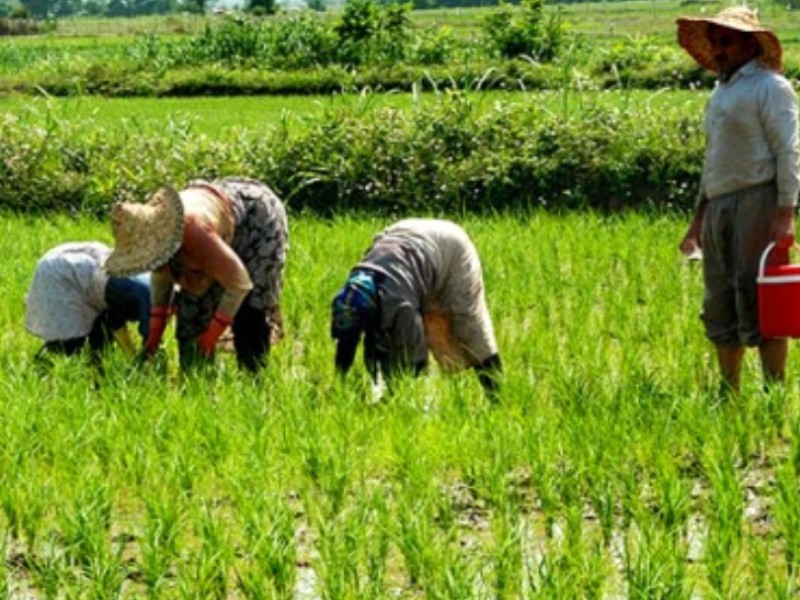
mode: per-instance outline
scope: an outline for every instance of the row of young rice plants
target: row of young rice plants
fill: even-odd
[[[176,371],[174,343],[167,344],[167,360],[137,371],[115,350],[106,355],[102,375],[80,361],[57,361],[50,370],[37,369],[32,359],[38,343],[23,331],[23,297],[38,255],[57,242],[78,239],[110,240],[108,224],[84,219],[3,216],[0,250],[16,259],[0,266],[6,292],[0,301],[0,525],[1,537],[0,588],[9,596],[66,597],[253,598],[790,597],[797,593],[800,508],[797,489],[800,425],[797,354],[793,347],[786,390],[763,392],[754,359],[749,355],[742,397],[724,402],[717,397],[712,357],[697,318],[701,287],[699,267],[679,260],[675,246],[686,224],[681,215],[615,215],[536,213],[485,218],[449,216],[465,226],[482,254],[489,303],[506,371],[499,403],[489,405],[471,373],[445,378],[433,366],[425,378],[402,380],[392,395],[376,398],[362,368],[341,382],[334,374],[328,302],[385,219],[342,216],[329,221],[293,214],[283,301],[287,336],[273,351],[268,370],[257,380],[237,373],[231,356],[221,356],[216,371],[182,379]]]
[[[635,38],[614,32],[615,44],[580,32],[585,15],[575,14],[576,25],[563,19],[561,10],[532,4],[523,9],[489,7],[469,13],[470,32],[466,37],[438,21],[420,28],[405,7],[385,14],[378,4],[370,10],[347,3],[330,17],[313,12],[292,12],[264,19],[234,17],[208,20],[201,33],[180,36],[157,33],[117,37],[47,37],[31,42],[12,40],[0,44],[0,77],[3,89],[33,93],[40,87],[58,95],[95,94],[121,96],[291,92],[310,93],[350,87],[408,88],[415,80],[424,84],[493,87],[558,87],[573,70],[583,84],[603,88],[621,79],[652,89],[668,84],[681,85],[686,78],[694,76],[690,62],[674,43],[674,19],[661,13],[658,25],[665,39]]]
[[[667,0],[630,0],[625,2],[604,2],[558,3],[548,4],[547,9],[561,14],[563,19],[572,23],[577,32],[595,35],[620,36],[661,33],[661,25],[694,10]],[[188,13],[165,15],[143,15],[120,18],[108,18],[81,16],[61,18],[57,20],[55,29],[42,36],[51,39],[75,37],[120,37],[149,34],[169,34],[178,35],[199,32],[208,24],[224,18],[218,15],[201,15]],[[446,27],[453,30],[460,38],[474,35],[480,23],[494,7],[490,6],[472,6],[468,7],[446,7],[412,10],[409,16],[412,28]],[[784,13],[785,6],[771,2],[759,2],[752,4],[757,7],[763,20],[771,23]],[[333,20],[342,9],[338,6],[328,6],[323,16]],[[264,19],[283,19],[292,11],[284,11]],[[789,24],[781,21],[778,26],[785,29]]]

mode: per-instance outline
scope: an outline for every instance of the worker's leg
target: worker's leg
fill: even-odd
[[[782,383],[785,379],[785,369],[788,352],[788,340],[784,339],[765,339],[759,346],[759,351],[765,382],[768,385],[775,383]]]
[[[725,391],[738,393],[740,388],[740,376],[745,350],[744,346],[738,345],[723,345],[716,345],[718,363],[724,392]]]
[[[239,366],[253,372],[259,371],[265,364],[270,347],[270,328],[268,324],[265,311],[255,309],[245,303],[241,306],[234,319],[232,327],[235,349]]]
[[[490,400],[497,401],[497,394],[499,390],[499,378],[502,373],[502,365],[499,354],[494,354],[477,365],[473,366],[476,372],[480,383]]]

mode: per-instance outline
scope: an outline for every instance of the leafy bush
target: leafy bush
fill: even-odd
[[[358,65],[376,63],[398,62],[404,59],[410,35],[409,13],[411,9],[411,4],[394,4],[380,5],[374,0],[346,0],[341,16],[334,28],[339,41],[338,61],[344,64]]]
[[[421,31],[414,42],[411,53],[415,62],[423,65],[442,64],[446,63],[452,56],[456,42],[451,28],[447,26],[432,28]]]
[[[20,210],[69,209],[102,212],[116,198],[141,197],[165,180],[179,185],[189,178],[237,173],[268,180],[295,208],[328,215],[347,210],[378,213],[441,212],[516,210],[543,205],[556,209],[588,207],[610,210],[658,203],[663,206],[690,207],[702,160],[702,135],[698,120],[688,119],[677,111],[593,108],[580,119],[562,117],[542,109],[535,99],[523,106],[499,103],[486,112],[457,92],[442,94],[440,103],[404,111],[388,109],[367,113],[355,109],[330,112],[299,133],[291,134],[281,128],[266,136],[243,133],[232,140],[215,140],[191,133],[191,128],[178,122],[165,132],[127,131],[116,137],[94,128],[91,122],[75,123],[46,117],[44,125],[6,116],[0,124],[0,205]]]
[[[685,52],[678,47],[666,47],[662,44],[658,44],[653,38],[642,35],[628,37],[616,43],[600,48],[593,68],[595,76],[601,79],[605,77],[608,81],[633,86],[659,87],[665,85],[674,85],[678,87],[681,83],[680,66],[686,62]]]
[[[203,34],[192,39],[183,57],[183,64],[204,63],[224,63],[232,65],[243,64],[267,54],[259,21],[248,19],[231,18],[225,19],[217,29],[207,25]]]
[[[382,5],[373,0],[351,0],[336,21],[312,11],[298,11],[265,21],[236,15],[209,22],[201,32],[184,36],[137,35],[130,43],[87,41],[76,44],[0,44],[0,91],[45,91],[51,94],[157,95],[198,94],[321,93],[367,86],[373,89],[410,89],[414,84],[433,89],[449,88],[560,89],[574,85],[580,89],[690,87],[710,87],[714,76],[699,69],[676,44],[661,45],[656,38],[640,35],[609,42],[573,35],[568,24],[562,24],[557,13],[545,14],[540,0],[527,0],[521,8],[504,5],[490,11],[482,35],[474,39],[461,38],[447,27],[416,30],[410,26],[407,4]],[[789,59],[785,71],[789,78],[797,77],[797,66]],[[343,73],[342,81],[331,81],[330,73]]]
[[[503,3],[486,17],[484,24],[483,31],[488,41],[488,45],[493,48],[504,58],[513,58],[523,55],[542,61],[552,60],[557,54],[563,38],[560,20],[557,16],[544,20],[544,0],[521,0],[521,10],[513,9],[509,4]]]
[[[318,66],[329,65],[335,62],[338,43],[335,33],[320,19],[309,13],[302,12],[278,22],[268,30],[269,57],[267,59],[270,65],[281,70],[302,69]]]
[[[44,21],[27,18],[8,18],[4,16],[0,20],[0,35],[6,36],[25,35],[32,35],[44,33],[55,29],[55,22]]]

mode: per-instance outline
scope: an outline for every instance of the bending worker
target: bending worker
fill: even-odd
[[[427,364],[429,349],[445,372],[453,372],[469,367],[474,368],[484,389],[493,397],[497,389],[501,364],[491,320],[486,303],[481,266],[477,251],[465,231],[453,222],[430,219],[408,219],[396,223],[377,235],[371,247],[351,272],[345,285],[332,301],[332,336],[337,342],[335,365],[344,374],[352,365],[359,341],[364,335],[364,356],[366,367],[376,382],[380,372],[388,382],[392,376],[400,372],[420,373]]]
[[[177,314],[177,335],[182,370],[213,358],[216,343],[228,326],[232,329],[235,352],[240,366],[255,373],[262,367],[268,354],[272,336],[278,334],[281,324],[279,302],[282,284],[282,274],[288,243],[287,217],[281,201],[266,185],[255,180],[242,178],[226,178],[208,182],[196,180],[179,192],[168,186],[160,188],[146,204],[122,203],[115,206],[112,215],[112,228],[117,244],[106,264],[108,272],[119,275],[152,270],[152,309],[149,335],[145,347],[146,355],[155,354],[173,308]],[[180,290],[174,294],[176,284]]]
[[[135,353],[135,346],[127,328],[127,322],[137,323],[139,333],[144,341],[148,334],[150,307],[149,274],[132,277],[110,277],[102,267],[112,249],[97,241],[62,243],[48,251],[37,262],[33,280],[25,298],[25,324],[28,331],[46,342],[37,355],[52,353],[70,356],[88,346],[93,360],[97,361],[103,349],[115,338],[129,355]]]

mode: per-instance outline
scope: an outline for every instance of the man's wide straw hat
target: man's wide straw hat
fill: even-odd
[[[734,6],[723,10],[713,17],[682,17],[677,20],[678,28],[678,43],[703,67],[712,71],[717,70],[707,33],[709,24],[713,24],[730,29],[753,34],[759,42],[762,49],[762,53],[759,59],[764,66],[777,72],[782,71],[782,50],[779,40],[773,32],[759,24],[756,12],[743,6]]]
[[[184,214],[183,205],[177,191],[169,186],[164,186],[155,192],[146,204],[134,203],[119,203],[113,207],[111,215],[111,224],[116,246],[104,265],[106,270],[110,276],[127,276],[156,269],[164,264],[176,253],[182,242],[184,226]]]

